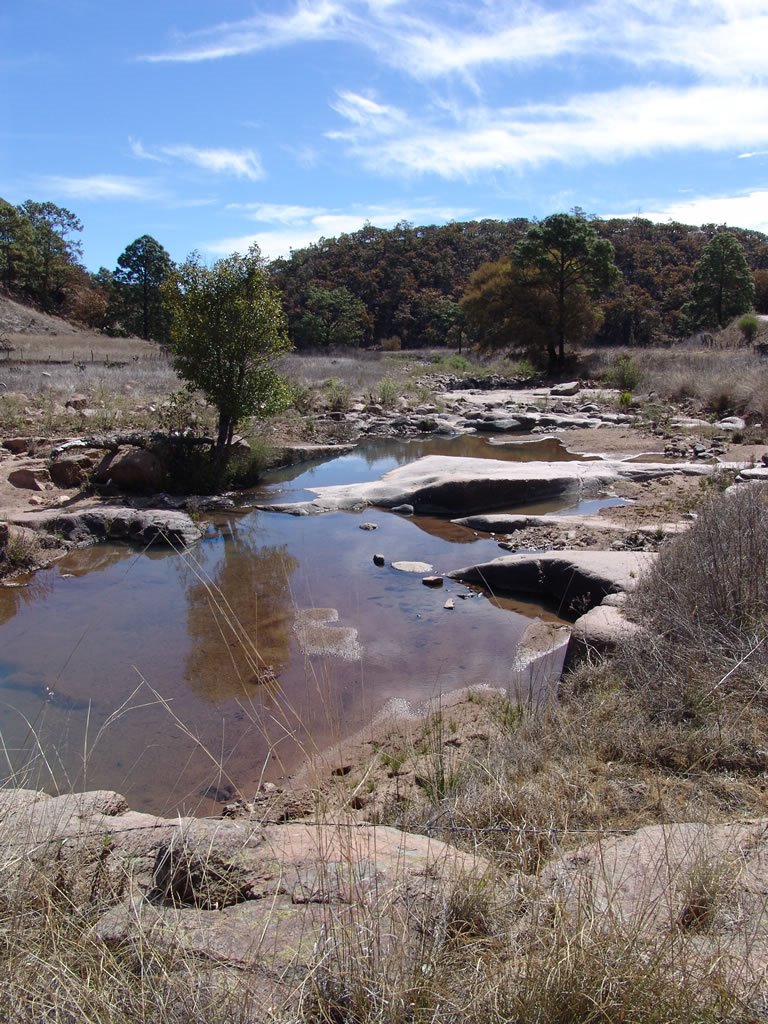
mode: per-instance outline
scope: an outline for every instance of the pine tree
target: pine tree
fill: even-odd
[[[686,327],[692,333],[704,330],[721,328],[731,320],[753,308],[755,296],[754,280],[741,245],[734,235],[720,230],[705,247],[694,269],[689,298],[682,311]]]

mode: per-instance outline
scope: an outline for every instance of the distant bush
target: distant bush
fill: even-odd
[[[332,411],[342,412],[347,411],[350,407],[352,399],[351,390],[348,384],[336,378],[330,378],[325,383],[324,387],[327,407]]]
[[[386,409],[393,409],[397,404],[400,394],[400,389],[396,380],[390,377],[384,377],[378,384],[377,388],[371,393],[371,399]]]
[[[643,375],[641,367],[635,358],[626,354],[621,356],[606,373],[606,378],[609,383],[623,392],[633,392],[641,382]]]
[[[750,344],[753,342],[758,330],[759,324],[759,318],[753,313],[746,313],[737,321],[737,326],[742,335],[743,339],[746,344]]]
[[[391,337],[383,339],[381,343],[381,349],[386,352],[391,352],[400,351],[402,347],[401,341],[398,336],[391,336]]]

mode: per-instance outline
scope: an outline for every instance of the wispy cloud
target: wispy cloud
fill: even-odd
[[[129,137],[129,146],[132,154],[136,157],[140,159],[163,163],[167,161],[161,156],[146,149],[141,140],[133,137]]]
[[[179,159],[216,174],[224,174],[255,181],[261,180],[265,175],[257,152],[251,149],[236,150],[221,148],[197,148],[190,145],[163,146],[160,151],[167,156]]]
[[[114,175],[93,175],[77,177],[50,175],[42,179],[43,186],[53,194],[82,199],[114,199],[147,200],[160,199],[164,197],[164,192],[154,181],[138,178]]]
[[[746,143],[768,143],[768,87],[750,88],[737,85],[686,88],[635,88],[576,96],[561,104],[542,104],[500,109],[474,107],[460,113],[460,124],[411,120],[384,148],[362,127],[352,124],[346,132],[336,134],[368,168],[396,173],[432,173],[447,178],[468,178],[486,171],[519,171],[545,163],[582,164],[592,161],[609,162],[636,156],[683,149],[718,150],[743,147]]]
[[[350,91],[340,91],[336,99],[331,105],[334,110],[358,129],[373,134],[386,134],[392,132],[405,125],[407,118],[404,112],[393,106],[380,103],[371,97]],[[340,137],[344,133],[329,133],[331,137]]]
[[[173,48],[141,58],[153,62],[200,62],[239,56],[301,43],[332,41],[343,42],[370,50],[382,61],[420,79],[458,73],[467,76],[487,66],[529,65],[570,55],[594,54],[644,66],[670,64],[691,69],[696,74],[726,79],[765,75],[763,51],[754,42],[768,35],[768,5],[763,1],[713,0],[705,5],[694,0],[669,0],[668,4],[647,0],[590,0],[554,10],[542,2],[525,2],[513,5],[490,2],[478,5],[468,0],[442,5],[415,5],[377,0],[297,0],[296,4],[278,14],[264,12],[237,22],[224,22],[177,39]]]
[[[167,163],[171,159],[181,160],[215,174],[223,174],[255,181],[261,180],[265,176],[259,155],[251,148],[235,149],[208,147],[197,147],[185,144],[156,146],[148,149],[139,139],[131,137],[129,143],[132,153],[140,159],[163,163]]]
[[[245,251],[254,243],[259,245],[264,255],[271,259],[288,255],[292,249],[303,247],[317,241],[322,237],[333,237],[360,229],[367,223],[380,227],[390,227],[401,221],[421,223],[441,223],[469,217],[474,213],[470,208],[460,208],[426,202],[421,204],[386,203],[352,207],[346,210],[264,203],[230,205],[229,209],[242,210],[249,219],[265,225],[264,229],[211,241],[202,247],[211,254],[222,255]]]

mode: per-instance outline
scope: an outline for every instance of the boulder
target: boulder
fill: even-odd
[[[3,441],[3,446],[9,451],[14,454],[24,454],[28,452],[34,440],[29,437],[17,437],[15,438],[8,438]]]
[[[555,385],[550,388],[550,395],[554,397],[565,397],[577,395],[581,388],[581,381],[573,381],[571,382],[565,382]]]
[[[156,454],[145,449],[121,445],[115,452],[108,453],[101,461],[95,470],[95,479],[102,484],[110,483],[121,490],[144,492],[158,489],[162,484],[165,472],[163,464]]]
[[[49,488],[51,484],[51,477],[49,471],[42,467],[24,467],[11,471],[8,476],[8,480],[14,487],[36,491],[41,491],[46,489],[46,484]]]
[[[78,488],[82,486],[93,468],[95,460],[90,456],[83,454],[79,455],[71,455],[51,460],[48,465],[50,476],[55,485],[64,489]]]
[[[599,604],[579,617],[573,624],[566,662],[570,667],[593,654],[604,654],[612,651],[623,642],[635,638],[642,633],[642,627],[627,618],[622,607],[612,604]]]
[[[77,511],[65,513],[58,512],[39,521],[46,528],[60,533],[65,539],[77,543],[86,543],[98,540],[124,541],[143,545],[169,545],[173,547],[186,547],[199,540],[202,535],[200,529],[186,513],[174,510],[138,510],[122,507],[97,506]]]

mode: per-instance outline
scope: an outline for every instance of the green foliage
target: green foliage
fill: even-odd
[[[566,344],[582,343],[592,338],[602,319],[595,297],[611,288],[621,276],[613,261],[613,250],[609,242],[599,237],[590,223],[581,215],[556,214],[533,226],[518,244],[510,257],[480,267],[470,280],[461,303],[479,345],[484,348],[523,347],[532,352],[547,351],[550,371],[564,364]]]
[[[401,351],[402,346],[400,338],[396,336],[392,336],[384,339],[381,344],[382,351],[389,352],[397,352]]]
[[[752,309],[755,298],[755,285],[742,246],[732,233],[719,230],[705,247],[694,269],[689,298],[682,311],[685,325],[691,333],[708,329],[721,328],[735,317]]]
[[[169,317],[162,300],[162,288],[172,269],[172,263],[168,254],[161,244],[149,235],[143,235],[130,244],[118,258],[117,267],[112,278],[112,288],[116,302],[118,318],[126,331],[146,339],[167,342],[169,334]]]
[[[610,242],[600,237],[582,214],[578,212],[574,214],[554,214],[532,227],[514,251],[512,260],[519,284],[532,293],[526,316],[541,332],[545,338],[551,370],[564,363],[566,343],[581,343],[593,337],[601,319],[593,303],[594,297],[607,292],[618,283],[621,275],[614,261],[614,252]]]
[[[759,318],[753,313],[746,313],[738,321],[737,326],[742,335],[744,342],[750,344],[753,342],[759,327]]]
[[[286,407],[290,399],[290,388],[273,366],[277,358],[291,348],[285,329],[285,320],[280,303],[271,286],[258,248],[253,246],[246,256],[232,255],[207,268],[196,253],[170,275],[164,289],[164,295],[172,317],[171,342],[175,368],[182,378],[201,390],[218,411],[218,433],[213,459],[218,469],[224,464],[236,425],[246,416],[266,417]]]
[[[606,379],[611,386],[617,388],[623,392],[633,392],[642,381],[642,370],[638,362],[631,356],[624,354],[618,358],[606,373]]]
[[[351,389],[347,383],[336,378],[329,378],[325,383],[324,387],[327,407],[333,411],[342,412],[346,411],[350,408],[352,400]]]
[[[376,388],[371,394],[372,400],[386,409],[393,409],[397,404],[400,393],[400,388],[396,380],[390,377],[384,377],[379,382]]]
[[[297,344],[303,346],[329,348],[336,346],[360,345],[368,335],[370,324],[365,304],[345,287],[332,288],[309,286],[306,295],[304,313],[295,325],[294,333]]]

